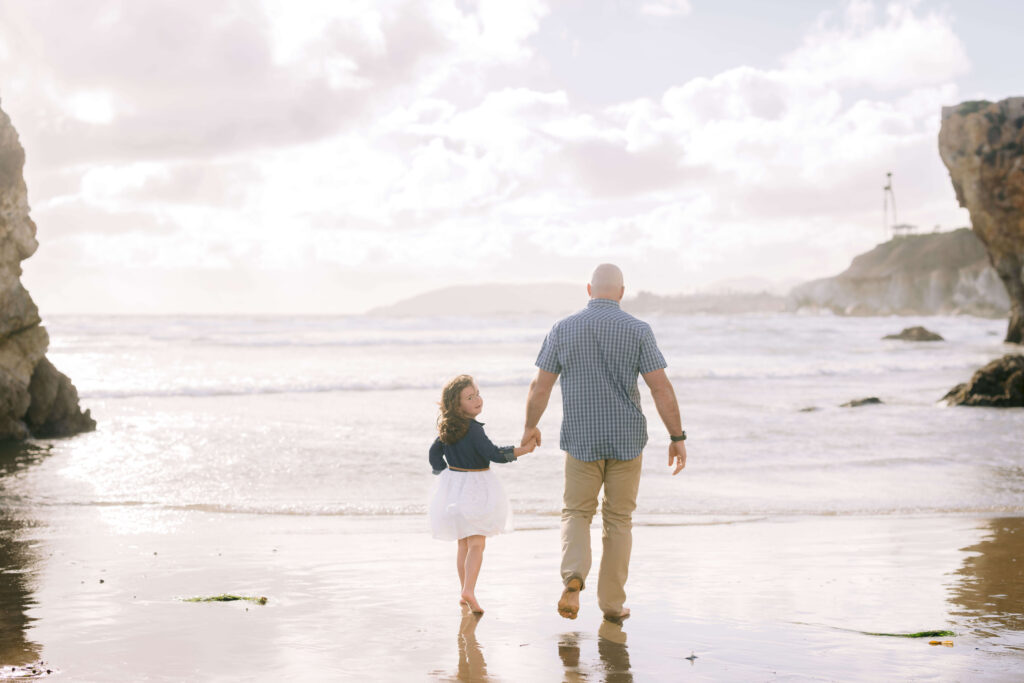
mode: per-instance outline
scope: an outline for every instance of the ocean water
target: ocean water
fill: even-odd
[[[541,340],[554,320],[548,316],[406,319],[359,317],[159,317],[53,316],[44,321],[51,337],[50,359],[76,383],[83,406],[92,409],[98,431],[69,439],[41,442],[50,449],[30,467],[16,468],[0,481],[0,492],[8,506],[104,508],[113,524],[151,526],[190,509],[224,514],[359,515],[406,524],[420,524],[433,481],[427,461],[441,385],[456,373],[474,374],[486,402],[481,418],[495,443],[512,443],[521,435],[524,400]],[[641,382],[650,435],[636,521],[646,524],[788,515],[858,515],[940,513],[1024,514],[1024,410],[943,407],[938,399],[981,365],[1015,349],[1001,343],[1005,321],[967,317],[913,318],[849,318],[782,315],[648,317],[667,360],[688,432],[689,466],[676,478],[667,467],[667,435]],[[556,389],[542,424],[543,448],[499,470],[522,527],[557,525],[564,454],[557,448],[561,397]],[[920,323],[946,337],[944,344],[883,341],[881,336]],[[841,403],[866,396],[880,397],[882,405],[841,409]]]

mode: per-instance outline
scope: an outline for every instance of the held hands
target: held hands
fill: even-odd
[[[673,459],[676,459],[675,468],[673,472],[673,476],[677,475],[685,467],[687,457],[685,441],[679,441],[675,442],[671,442],[669,446],[668,457],[668,464],[671,468],[673,464]]]
[[[517,458],[523,455],[533,452],[539,444],[535,438],[531,438],[527,441],[524,441],[522,445],[514,448],[514,454]]]
[[[516,457],[533,452],[541,443],[541,435],[540,430],[535,427],[534,428],[525,430],[521,441],[521,445],[513,450]]]

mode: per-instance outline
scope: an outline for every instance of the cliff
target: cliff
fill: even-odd
[[[96,428],[88,411],[82,413],[78,405],[77,392],[69,379],[58,371],[45,357],[49,336],[42,326],[37,308],[19,280],[22,273],[20,262],[33,254],[38,246],[35,236],[36,227],[29,215],[26,185],[22,176],[25,154],[8,116],[0,108],[0,439],[22,439],[32,436],[63,436]]]
[[[826,309],[841,315],[927,315],[960,313],[987,316],[1005,316],[1010,306],[1006,291],[988,260],[984,246],[967,227],[952,232],[917,235],[896,238],[854,258],[848,269],[836,276],[813,281],[795,287],[789,295],[788,308],[793,309]]]
[[[1009,294],[1010,316],[1006,341],[1016,343],[1024,342],[1024,97],[1015,97],[992,103],[983,101],[962,103],[956,106],[943,108],[938,142],[940,155],[949,172],[958,202],[969,211],[973,230],[987,251],[989,260]]]

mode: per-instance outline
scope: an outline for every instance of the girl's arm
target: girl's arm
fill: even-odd
[[[439,438],[437,438],[429,449],[429,462],[435,475],[440,474],[447,466],[443,457],[443,445]]]
[[[499,447],[495,446],[486,435],[482,427],[476,422],[471,423],[469,433],[475,450],[492,462],[501,463],[514,462],[519,455],[529,452],[532,448],[528,450],[520,447],[509,446]]]

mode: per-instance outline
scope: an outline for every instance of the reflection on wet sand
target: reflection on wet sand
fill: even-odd
[[[31,621],[25,612],[35,604],[30,585],[30,568],[36,563],[29,543],[22,539],[22,530],[28,525],[11,508],[10,501],[13,496],[7,487],[19,470],[36,461],[45,452],[35,447],[21,444],[0,444],[0,616],[0,665],[10,666],[27,664],[38,659],[40,647],[28,640],[25,634]]]
[[[621,624],[603,620],[598,631],[598,646],[599,656],[603,666],[605,676],[604,680],[610,683],[632,683],[633,677],[630,668],[629,654],[626,645],[626,636]]]
[[[964,559],[962,567],[956,572],[961,578],[951,589],[950,601],[953,605],[952,614],[967,618],[978,635],[988,638],[999,638],[1006,635],[1006,631],[1024,632],[1024,517],[995,518],[988,522],[988,536],[978,543],[961,550],[972,554]],[[1021,650],[1019,645],[1006,644],[1008,648]]]
[[[598,630],[598,653],[601,666],[592,671],[587,666],[580,667],[581,656],[579,644],[582,634],[578,632],[569,633],[562,636],[558,643],[558,653],[565,669],[563,680],[567,683],[592,680],[610,683],[630,683],[634,680],[630,665],[628,650],[626,645],[627,637],[621,624],[603,620]]]
[[[456,680],[463,681],[487,681],[486,663],[475,633],[477,625],[483,615],[473,613],[467,605],[462,605],[463,615],[460,625],[458,638],[459,654],[459,660]]]
[[[572,683],[576,681],[580,681],[587,680],[586,673],[579,670],[580,656],[579,639],[580,633],[570,633],[562,636],[558,643],[558,653],[565,669],[565,676],[563,680],[567,683]]]

